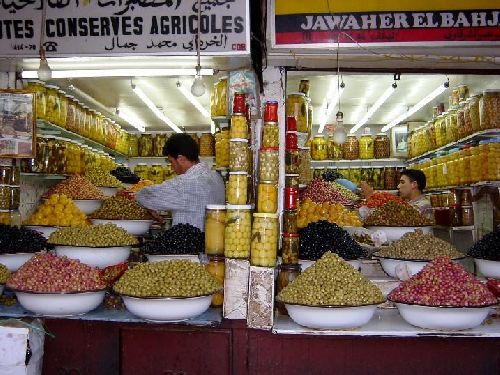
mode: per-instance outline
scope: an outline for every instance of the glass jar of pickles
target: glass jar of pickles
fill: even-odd
[[[487,90],[483,91],[483,95],[479,101],[479,106],[480,124],[481,130],[492,129],[500,127],[500,90],[495,89],[493,90]]]
[[[354,135],[348,135],[346,141],[343,145],[343,155],[344,159],[350,160],[354,160],[359,158],[359,143],[357,137]]]
[[[149,169],[146,163],[139,163],[135,166],[134,170],[134,174],[141,178],[143,180],[147,180],[148,178],[148,169]]]
[[[373,137],[369,134],[364,134],[360,137],[359,142],[359,155],[360,159],[373,159],[374,157],[374,142]]]
[[[262,213],[276,213],[278,204],[278,188],[276,182],[270,181],[260,181],[257,186],[257,212]]]
[[[64,128],[66,128],[67,108],[68,104],[68,100],[63,90],[58,90],[58,94],[60,103],[60,107],[58,125]]]
[[[76,108],[77,104],[74,97],[72,96],[67,96],[67,104],[65,126],[67,130],[74,132],[76,132]]]
[[[161,184],[164,180],[164,174],[162,165],[158,163],[156,163],[151,165],[148,170],[148,179],[152,181],[153,183],[157,184]]]
[[[299,150],[299,166],[298,170],[299,176],[299,180],[300,184],[308,184],[312,179],[311,161],[310,150],[308,147],[300,147]]]
[[[466,129],[465,120],[465,109],[464,111],[465,106],[465,102],[460,102],[456,113],[457,117],[457,133],[458,139],[461,139],[465,137],[467,133]]]
[[[297,210],[293,209],[285,209],[287,210],[283,210],[282,221],[282,228],[283,232],[290,233],[297,233],[298,228],[297,227],[297,214],[298,216]]]
[[[442,113],[444,114],[439,115],[436,119],[434,123],[436,140],[436,145],[437,147],[441,147],[445,145],[446,143],[446,125],[445,120],[446,112]]]
[[[263,124],[262,133],[262,147],[279,147],[279,127],[277,122],[266,122]]]
[[[299,234],[295,233],[284,232],[282,236],[282,258],[283,264],[298,264],[299,252]]]
[[[328,159],[331,160],[338,160],[342,159],[342,145],[335,143],[334,140],[333,136],[330,136],[328,140]]]
[[[208,258],[208,262],[206,266],[205,265],[206,270],[218,280],[222,283],[224,282],[225,272],[225,260],[224,256],[216,255],[210,255]],[[213,294],[212,298],[211,307],[218,307],[222,306],[224,297],[224,293],[223,289]]]
[[[221,130],[215,134],[215,157],[216,167],[221,168],[225,168],[229,167],[229,130],[226,128],[221,128]]]
[[[251,247],[251,229],[252,225],[251,212],[251,205],[227,205],[226,223],[224,245],[224,256],[230,258],[249,258]]]
[[[446,135],[446,143],[450,143],[454,142],[458,140],[457,114],[457,110],[455,108],[451,108],[448,112],[447,116],[445,117]]]
[[[279,272],[277,280],[277,293],[281,292],[287,285],[293,281],[299,276],[301,272],[301,268],[300,264],[281,264],[279,267]],[[288,315],[288,313],[284,303],[276,300],[276,305],[278,312],[282,315]]]
[[[386,167],[384,170],[384,188],[387,190],[392,190],[397,189],[397,184],[398,186],[399,181],[397,181],[397,169],[394,167]]]
[[[279,173],[279,148],[262,148],[259,152],[259,168],[258,173],[260,181],[272,181],[277,182]]]
[[[242,114],[233,114],[231,117],[230,134],[230,138],[248,138],[248,127],[246,117]]]
[[[278,236],[279,230],[278,215],[273,213],[253,213],[253,220],[251,242],[251,264],[255,266],[274,267],[276,263],[278,244]]]
[[[299,167],[300,163],[299,156],[299,150],[297,149],[287,149],[285,153],[285,173],[290,174],[298,174],[299,172]]]
[[[27,85],[27,89],[31,92],[35,93],[36,103],[36,119],[46,119],[46,104],[47,106],[46,97],[46,88],[42,81],[29,81]]]
[[[244,138],[231,138],[229,144],[229,167],[231,171],[238,171],[247,172],[249,168],[248,140]]]
[[[136,157],[139,156],[139,139],[137,135],[132,133],[131,133],[129,134],[128,135],[128,155],[132,157]]]
[[[297,128],[297,132],[304,132],[304,133],[308,131],[308,110],[306,98],[305,94],[298,92],[292,92],[287,96],[286,103],[286,116],[293,116],[296,118]]]
[[[167,138],[167,134],[165,133],[159,133],[155,134],[152,141],[153,143],[152,152],[153,156],[158,157],[162,157],[163,155],[163,148],[166,142]]]
[[[203,133],[200,138],[200,156],[204,156],[206,157],[215,155],[215,141],[213,135],[210,133]]]
[[[227,197],[228,203],[234,205],[243,205],[247,203],[247,185],[248,187],[247,178],[248,174],[245,172],[229,172],[228,188]]]
[[[152,134],[150,133],[142,133],[139,139],[139,156],[144,157],[148,157],[152,156],[153,150],[153,141]]]
[[[224,255],[224,240],[226,221],[226,205],[207,205],[205,213],[205,253],[208,255]]]
[[[481,130],[480,116],[479,105],[481,99],[481,95],[476,95],[471,97],[468,101],[464,114],[466,123],[466,128],[471,132],[470,134],[477,132]]]
[[[324,135],[315,135],[311,144],[311,158],[314,160],[326,160],[328,156],[328,145],[326,141],[323,136]]]
[[[389,158],[390,156],[390,141],[388,136],[384,133],[378,133],[374,141],[374,157],[377,159],[385,158]]]
[[[45,119],[55,125],[59,125],[60,121],[60,104],[58,92],[58,86],[48,85],[46,87],[46,114]]]
[[[362,169],[358,167],[354,167],[349,169],[349,179],[354,183],[358,186],[361,182],[361,171]]]

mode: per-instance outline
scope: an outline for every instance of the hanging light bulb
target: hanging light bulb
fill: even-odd
[[[345,143],[347,135],[347,133],[343,125],[343,114],[340,110],[336,115],[336,125],[335,129],[333,133],[333,139],[336,144],[341,144]]]
[[[204,83],[201,75],[199,74],[201,67],[198,65],[196,68],[197,73],[195,76],[195,78],[191,87],[191,92],[193,96],[198,97],[203,96],[206,90],[206,87]]]
[[[37,72],[38,79],[42,80],[43,81],[47,81],[51,79],[52,77],[52,71],[45,56],[45,52],[42,46],[40,49],[40,64],[38,69]]]

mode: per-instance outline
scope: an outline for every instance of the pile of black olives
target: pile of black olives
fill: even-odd
[[[204,251],[204,234],[200,229],[189,224],[176,224],[164,232],[156,236],[150,241],[146,242],[142,247],[142,253],[156,255],[181,255],[190,254],[194,255]]]
[[[334,170],[328,170],[321,175],[324,180],[329,181],[334,181],[338,179],[344,179],[345,177],[340,173]]]
[[[43,250],[47,248],[47,241],[45,237],[38,232],[23,227],[19,228],[18,227],[0,224],[0,253],[17,253],[21,252],[26,253],[34,253]]]
[[[470,257],[488,260],[495,261],[500,261],[500,229],[496,229],[496,230],[485,235],[468,250],[468,254]]]
[[[140,179],[140,177],[133,173],[129,168],[122,166],[119,167],[111,171],[110,173],[123,183],[128,183],[133,184],[137,183]]]
[[[349,235],[349,233],[337,225],[324,220],[310,224],[299,231],[300,238],[299,245],[299,255],[300,259],[309,260],[316,260],[322,257],[325,252],[330,251],[337,254],[345,260],[352,260],[367,256],[367,252]]]

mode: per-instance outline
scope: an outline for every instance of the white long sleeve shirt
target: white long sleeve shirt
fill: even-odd
[[[161,211],[170,211],[172,214],[172,224],[187,223],[197,227],[204,232],[204,218],[206,205],[213,204],[225,204],[225,188],[224,183],[221,177],[217,172],[210,170],[208,166],[201,162],[194,165],[183,174],[166,181],[159,185],[148,186],[136,193],[136,198],[137,202],[146,208]]]

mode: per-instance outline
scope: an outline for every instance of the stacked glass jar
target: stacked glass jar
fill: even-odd
[[[19,214],[20,196],[20,168],[13,165],[0,165],[0,223],[8,225],[20,225],[21,223],[15,220],[20,218]]]

